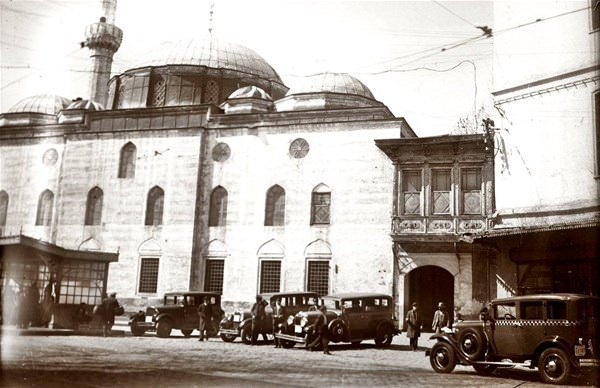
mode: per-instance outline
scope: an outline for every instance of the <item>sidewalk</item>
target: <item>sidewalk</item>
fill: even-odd
[[[12,326],[2,326],[0,329],[0,335],[25,336],[68,336],[72,335],[95,336],[102,336],[103,333],[101,328],[82,327],[78,329],[62,329],[39,327],[32,327],[25,329]],[[131,335],[128,325],[128,316],[119,316],[115,318],[115,323],[111,332],[111,336],[122,336]]]

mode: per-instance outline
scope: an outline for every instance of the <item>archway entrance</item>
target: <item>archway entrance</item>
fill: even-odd
[[[422,266],[415,269],[408,273],[405,283],[405,298],[404,302],[408,309],[413,302],[418,303],[423,325],[423,331],[427,332],[431,332],[431,326],[434,313],[437,307],[437,303],[441,301],[445,304],[447,310],[450,315],[451,323],[454,318],[453,314],[454,310],[454,277],[451,273],[444,269],[436,266]]]

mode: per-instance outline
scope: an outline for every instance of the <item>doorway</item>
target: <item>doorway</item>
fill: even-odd
[[[418,304],[424,332],[431,332],[431,326],[434,312],[437,308],[438,302],[443,302],[450,316],[450,322],[453,322],[454,316],[454,276],[449,272],[441,267],[433,266],[422,266],[415,269],[408,273],[405,283],[404,303],[408,310],[414,301]]]

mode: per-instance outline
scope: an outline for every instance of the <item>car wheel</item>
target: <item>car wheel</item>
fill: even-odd
[[[538,370],[540,375],[545,382],[555,384],[563,384],[569,379],[571,365],[567,355],[562,349],[556,348],[548,348],[541,355],[538,364]]]
[[[252,333],[251,326],[249,325],[245,325],[241,330],[241,338],[243,343],[248,345],[252,343]]]
[[[484,353],[485,347],[482,334],[477,330],[471,328],[467,328],[459,332],[458,339],[458,344],[460,351],[464,354],[466,358],[472,361],[480,360]]]
[[[156,333],[157,332],[158,337],[165,338],[169,337],[172,329],[172,323],[168,320],[162,320],[157,323]]]
[[[448,344],[444,342],[437,342],[432,348],[430,354],[430,363],[435,372],[440,373],[448,373],[452,372],[456,365],[456,357],[453,348]]]
[[[235,335],[227,334],[221,334],[220,336],[223,341],[226,342],[232,342],[234,341],[236,337]]]
[[[390,345],[393,339],[394,331],[392,327],[388,324],[384,324],[378,328],[375,338],[375,344],[379,347],[386,347]]]
[[[182,334],[186,337],[190,337],[193,331],[193,329],[181,329]]]
[[[295,342],[293,341],[284,340],[280,340],[280,341],[282,347],[287,349],[292,348],[295,346]]]
[[[133,336],[143,336],[145,332],[145,330],[136,326],[131,326],[131,332]]]
[[[482,364],[474,364],[472,365],[477,374],[485,376],[491,375],[497,368],[497,366],[496,365]]]
[[[332,321],[329,327],[329,340],[330,340],[335,343],[342,341],[346,336],[346,330],[344,325],[342,321],[340,320],[336,320]]]

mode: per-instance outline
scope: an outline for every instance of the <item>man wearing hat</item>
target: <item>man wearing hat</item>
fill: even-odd
[[[114,325],[115,317],[117,309],[122,309],[118,302],[116,298],[116,292],[113,292],[102,303],[103,307],[102,316],[103,336],[105,337],[111,335],[112,327]]]
[[[441,328],[448,327],[449,319],[449,315],[447,311],[443,302],[438,302],[438,309],[435,311],[432,324],[432,328],[437,334],[441,333]]]
[[[417,351],[418,345],[418,338],[419,338],[422,326],[422,322],[417,307],[418,307],[416,302],[413,302],[411,310],[408,311],[406,318],[407,327],[407,331],[406,335],[410,340],[410,346],[413,351]]]
[[[307,349],[314,350],[318,347],[319,343],[321,344],[323,349],[323,353],[329,355],[331,354],[328,347],[329,340],[328,335],[328,320],[326,315],[327,309],[325,305],[319,307],[320,313],[316,319],[314,325],[314,329],[317,336],[310,344],[307,344]]]
[[[261,295],[256,295],[256,301],[251,309],[252,321],[251,329],[252,337],[251,341],[252,345],[256,345],[258,338],[259,333],[262,334],[264,342],[268,340],[264,331],[265,320],[266,318],[265,307],[267,303],[264,301]]]

